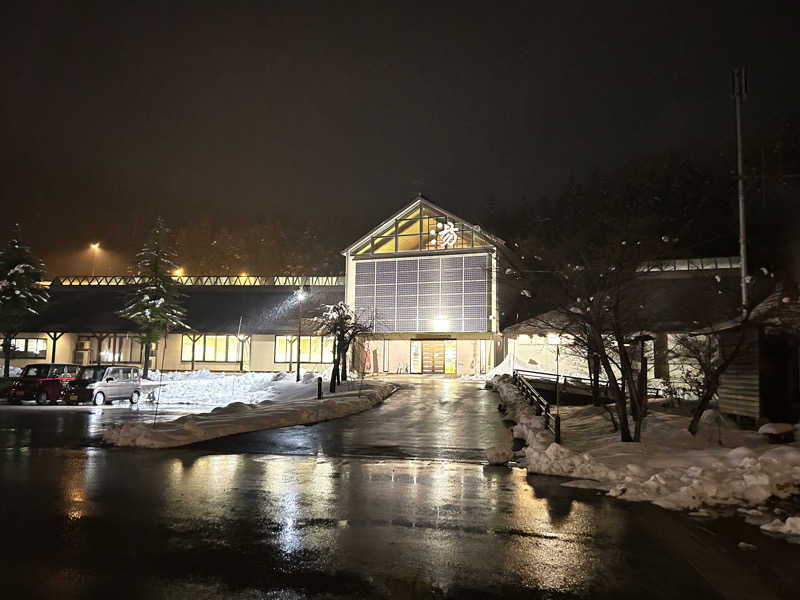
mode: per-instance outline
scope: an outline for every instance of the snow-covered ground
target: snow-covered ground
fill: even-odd
[[[144,388],[151,387],[154,399],[158,401],[159,405],[169,407],[207,406],[211,407],[224,406],[234,401],[252,404],[266,400],[283,401],[316,395],[316,373],[301,371],[301,382],[297,383],[295,373],[260,373],[252,372],[230,374],[216,373],[205,370],[188,372],[151,372],[148,379],[144,383]]]
[[[353,414],[370,408],[392,394],[398,387],[387,383],[350,380],[337,387],[337,393],[330,394],[324,389],[324,398],[318,401],[314,373],[308,373],[301,382],[296,382],[291,377],[271,374],[246,373],[241,375],[212,377],[198,375],[172,379],[161,389],[159,405],[167,407],[171,404],[201,404],[215,407],[209,412],[185,415],[154,427],[145,423],[127,423],[112,425],[102,436],[106,443],[121,446],[135,446],[155,448],[176,447],[196,442],[245,432],[319,422]]]
[[[490,381],[496,376],[507,374],[508,375],[513,374],[514,370],[529,370],[531,366],[516,359],[510,354],[505,357],[503,361],[485,374],[481,375],[461,375],[462,380]]]
[[[800,518],[777,519],[764,504],[772,497],[786,498],[800,492],[800,443],[776,445],[768,443],[763,435],[738,429],[713,410],[705,413],[697,437],[688,434],[688,417],[651,410],[646,420],[642,443],[622,443],[612,428],[605,409],[597,407],[561,407],[562,444],[555,444],[551,433],[543,429],[543,418],[537,416],[507,376],[493,380],[509,419],[516,423],[513,430],[514,437],[524,439],[528,445],[519,456],[518,464],[533,473],[564,476],[575,479],[562,485],[602,489],[612,496],[631,501],[648,501],[668,509],[697,511],[703,506],[741,506],[748,516],[767,530],[800,535]],[[496,460],[497,455],[492,448],[491,459]]]

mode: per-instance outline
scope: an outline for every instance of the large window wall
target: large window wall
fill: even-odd
[[[333,342],[334,338],[329,336],[300,336],[300,363],[333,363]],[[274,362],[277,363],[291,363],[297,361],[297,336],[276,336]]]
[[[243,342],[234,335],[204,335],[194,343],[194,361],[199,362],[225,362],[238,363],[243,358],[245,362],[249,362],[250,348],[250,339],[246,338]],[[192,361],[192,338],[183,334],[181,349],[181,362],[188,362]]]
[[[355,310],[361,320],[373,323],[374,332],[480,332],[488,331],[490,270],[488,254],[468,254],[418,258],[357,261],[355,267]]]

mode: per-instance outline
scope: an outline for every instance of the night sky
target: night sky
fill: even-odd
[[[158,211],[173,222],[191,222],[199,212],[231,224],[290,210],[323,228],[330,210],[353,215],[341,232],[340,249],[420,192],[452,211],[480,220],[481,208],[491,196],[502,205],[557,192],[572,175],[578,178],[654,153],[729,143],[733,135],[733,113],[729,93],[729,68],[742,63],[748,66],[751,94],[745,109],[745,131],[791,115],[800,105],[800,85],[797,70],[800,2],[603,2],[435,4],[351,2],[211,3],[195,1],[154,3],[4,3],[0,17],[3,92],[0,101],[3,225],[21,220],[30,243],[57,271],[77,271],[63,261],[98,238],[111,253],[130,255]]]

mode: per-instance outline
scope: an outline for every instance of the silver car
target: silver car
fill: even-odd
[[[83,366],[75,379],[70,382],[69,390],[66,396],[66,402],[72,404],[87,402],[99,406],[121,400],[126,400],[131,404],[136,404],[141,396],[141,381],[139,367],[133,366],[103,365]]]

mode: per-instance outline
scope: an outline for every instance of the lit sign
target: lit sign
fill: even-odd
[[[431,230],[430,235],[437,235],[438,239],[434,239],[429,243],[440,248],[451,248],[455,246],[457,239],[457,234],[458,230],[453,223],[448,221],[446,224],[437,223],[437,230]]]

